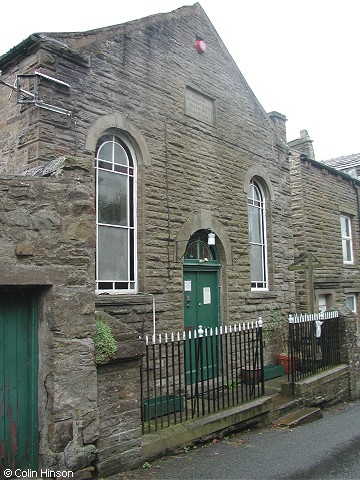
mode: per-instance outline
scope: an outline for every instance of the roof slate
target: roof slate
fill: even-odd
[[[338,157],[336,158],[332,158],[328,160],[322,160],[322,164],[323,163],[328,166],[332,167],[339,170],[343,170],[360,166],[360,153],[356,153],[358,154],[353,154],[345,156]]]

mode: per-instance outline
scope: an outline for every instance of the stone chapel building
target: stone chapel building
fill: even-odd
[[[0,58],[0,118],[1,258],[0,290],[2,310],[0,331],[10,340],[18,328],[17,345],[4,342],[5,355],[0,377],[12,376],[15,366],[28,365],[26,385],[21,393],[24,401],[18,415],[23,415],[23,430],[19,435],[27,464],[76,471],[79,478],[89,478],[101,443],[97,375],[93,338],[95,331],[95,311],[104,311],[112,315],[122,332],[127,329],[137,339],[146,335],[255,320],[261,315],[265,322],[272,310],[293,311],[295,307],[294,273],[287,268],[294,262],[289,155],[283,116],[276,112],[266,113],[237,67],[199,3],[168,13],[81,33],[35,33]],[[139,411],[139,398],[129,401],[129,412]],[[10,411],[13,399],[5,397]]]

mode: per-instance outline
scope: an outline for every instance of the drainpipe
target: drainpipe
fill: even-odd
[[[352,184],[354,190],[356,195],[357,203],[358,222],[358,230],[360,233],[360,206],[359,193],[355,180],[352,180],[351,184]],[[359,323],[357,320],[356,324],[357,328],[357,335],[359,335]],[[360,240],[358,240],[358,241],[360,245]]]

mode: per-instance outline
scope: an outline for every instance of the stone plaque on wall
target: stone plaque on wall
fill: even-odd
[[[215,125],[215,107],[214,100],[210,97],[195,90],[191,88],[187,87],[185,91],[185,114],[203,122],[211,125]]]

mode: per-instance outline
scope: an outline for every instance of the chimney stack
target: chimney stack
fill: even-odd
[[[286,116],[275,111],[271,111],[273,112],[268,113],[269,118],[271,119],[277,130],[280,136],[281,140],[282,140],[286,143],[287,142],[286,135],[286,123],[287,119]]]
[[[300,138],[289,142],[288,144],[290,149],[296,150],[298,152],[305,155],[309,158],[313,160],[315,160],[315,156],[313,147],[312,143],[314,142],[310,139],[308,132],[304,129],[300,131]]]

